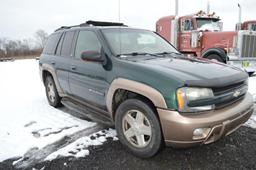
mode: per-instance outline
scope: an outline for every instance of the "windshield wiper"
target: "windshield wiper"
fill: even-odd
[[[154,56],[158,57],[160,55],[156,54],[149,53],[143,52],[131,52],[133,53],[128,53],[120,54],[116,55],[116,57],[127,56],[127,55],[132,56],[146,55]]]
[[[159,53],[155,53],[155,55],[166,55],[170,54],[183,55],[183,54],[176,52],[163,52]]]

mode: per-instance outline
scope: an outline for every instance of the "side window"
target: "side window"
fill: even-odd
[[[56,33],[51,35],[50,36],[47,41],[46,45],[43,51],[44,54],[47,54],[51,55],[55,54],[55,51],[61,35],[60,33]]]
[[[183,21],[184,23],[184,31],[194,30],[193,29],[193,24],[191,20],[188,19]]]
[[[101,49],[101,45],[95,33],[91,31],[80,31],[78,36],[77,41],[75,52],[75,56],[76,58],[80,58],[83,51],[98,51],[100,54]]]
[[[68,31],[67,33],[66,31],[64,38],[61,49],[61,56],[71,56],[71,52],[73,51],[71,51],[72,47],[72,44],[75,32],[73,31]]]

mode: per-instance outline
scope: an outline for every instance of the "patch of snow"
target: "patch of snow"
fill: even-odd
[[[249,80],[248,84],[249,88],[248,91],[253,95],[254,101],[255,103],[256,101],[256,77],[250,77]],[[245,126],[248,126],[252,128],[256,128],[256,103],[255,105],[255,109],[253,114],[249,120],[245,123]]]
[[[89,153],[88,147],[91,146],[96,146],[101,145],[109,138],[114,139],[112,140],[117,140],[116,133],[116,131],[112,129],[108,129],[110,130],[103,130],[93,134],[92,135],[79,138],[79,139],[72,143],[47,156],[48,157],[44,160],[46,161],[50,161],[57,158],[62,157],[69,157],[69,156],[78,158],[80,157],[84,157],[90,154]]]
[[[256,116],[255,111],[254,113],[250,119],[245,123],[245,126],[252,127],[250,128],[255,128],[256,130]]]
[[[255,103],[256,101],[256,76],[252,77],[250,77],[248,83],[249,88],[248,86],[249,89],[247,90],[253,95],[254,101]]]
[[[0,62],[0,76],[1,80],[0,87],[0,95],[1,93],[0,101],[1,105],[0,108],[0,116],[1,114],[0,123],[0,162],[10,158],[24,156],[22,155],[32,148],[41,148],[66,136],[95,125],[94,123],[79,119],[68,114],[60,110],[49,106],[46,97],[44,87],[39,75],[39,63],[35,60],[19,60],[21,61],[7,62]]]

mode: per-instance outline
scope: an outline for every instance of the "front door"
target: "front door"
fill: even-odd
[[[86,61],[82,60],[81,57],[82,52],[89,51],[97,51],[101,54],[102,46],[95,32],[87,30],[81,30],[78,34],[74,54],[74,58],[70,66],[69,82],[70,86],[71,94],[72,95],[81,99],[89,103],[104,109],[106,108],[105,99],[106,90],[109,86],[106,80],[106,71],[103,67],[102,63],[98,62]]]
[[[181,21],[181,30],[179,34],[180,39],[179,40],[179,50],[182,52],[188,52],[192,51],[191,44],[191,31],[194,29],[192,20],[188,19],[184,19],[182,20]]]

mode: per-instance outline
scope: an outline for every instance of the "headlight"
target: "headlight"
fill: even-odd
[[[177,100],[180,113],[181,112],[194,112],[210,110],[214,109],[214,105],[211,105],[203,104],[203,102],[201,102],[202,104],[198,106],[189,106],[189,103],[192,102],[202,101],[213,98],[214,97],[212,89],[206,88],[202,88],[186,87],[182,87],[184,88],[179,88],[177,91]]]

